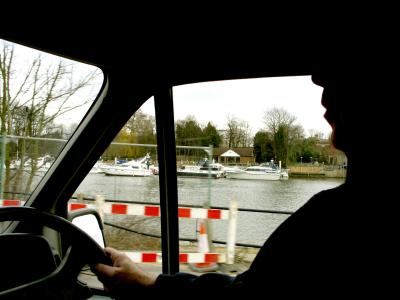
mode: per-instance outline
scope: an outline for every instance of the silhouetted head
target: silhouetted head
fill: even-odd
[[[383,100],[379,92],[381,87],[380,80],[376,75],[364,68],[357,68],[353,65],[341,68],[333,67],[315,71],[312,77],[313,82],[323,88],[321,103],[326,109],[324,116],[332,128],[332,143],[336,148],[345,152],[348,157],[356,155],[360,156],[364,154],[369,143],[379,135],[380,130],[383,130],[382,117],[379,105]]]
[[[312,81],[323,88],[322,104],[326,109],[325,117],[332,128],[332,141],[334,146],[345,153],[348,159],[347,182],[357,182],[363,192],[363,188],[370,193],[379,186],[378,182],[391,190],[390,182],[398,177],[394,173],[397,168],[393,167],[397,161],[398,153],[396,145],[400,115],[397,108],[398,104],[398,75],[396,75],[398,58],[390,52],[396,48],[388,48],[372,39],[368,39],[367,43],[342,44],[331,41],[330,46],[324,45],[318,48],[318,52],[314,53],[313,60]],[[374,170],[379,170],[378,177]],[[375,192],[380,193],[381,187]]]
[[[350,88],[348,87],[349,83],[346,81],[341,80],[340,76],[334,76],[328,77],[327,74],[316,74],[311,77],[314,83],[324,88],[323,91],[321,101],[322,106],[327,109],[324,116],[327,121],[330,125],[332,129],[332,135],[331,137],[333,145],[338,149],[347,153],[351,144],[352,131],[350,127],[352,124],[352,116],[355,112],[355,110],[349,111],[349,102],[351,102],[350,95]]]

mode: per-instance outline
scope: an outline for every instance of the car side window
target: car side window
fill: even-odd
[[[208,272],[221,272],[234,276],[248,268],[265,241],[280,224],[317,192],[341,184],[345,175],[342,165],[346,160],[344,154],[334,149],[329,141],[330,127],[323,117],[324,110],[320,103],[322,89],[312,83],[310,75],[290,77],[249,79],[201,83],[178,86],[173,88],[175,124],[177,173],[179,208],[180,270],[197,274]]]
[[[17,206],[24,205],[27,200],[56,160],[64,146],[71,136],[100,92],[104,79],[102,71],[97,67],[64,58],[0,39],[0,97],[1,101],[0,110],[0,206]]]
[[[114,248],[124,252],[134,261],[142,265],[142,268],[158,274],[162,272],[161,255],[160,197],[159,186],[156,126],[155,119],[153,96],[143,105],[149,108],[145,111],[141,108],[134,113],[101,156],[76,190],[68,204],[68,210],[74,210],[84,208],[95,208],[100,214],[104,227],[104,236],[106,246]],[[86,279],[89,283],[98,284],[91,273]]]

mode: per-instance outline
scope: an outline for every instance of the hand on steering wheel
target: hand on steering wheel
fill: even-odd
[[[62,239],[67,241],[69,246],[61,261],[52,273],[42,278],[15,287],[0,291],[0,297],[6,296],[11,299],[17,298],[39,287],[46,286],[50,286],[58,289],[62,289],[75,282],[81,270],[86,264],[93,265],[97,263],[112,264],[104,249],[99,246],[95,240],[71,222],[58,216],[29,207],[2,207],[0,210],[0,222],[7,221],[19,221],[21,222],[28,221],[34,224],[48,227],[56,231],[60,234]],[[26,245],[28,250],[30,245]]]

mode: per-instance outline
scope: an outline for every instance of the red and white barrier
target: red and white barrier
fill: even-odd
[[[180,263],[222,263],[226,262],[226,255],[223,253],[179,253],[179,259]],[[126,251],[125,253],[133,262],[138,263],[162,263],[162,254],[158,252],[130,252]]]
[[[105,214],[132,215],[143,216],[156,217],[160,217],[160,207],[156,205],[144,205],[136,204],[116,203],[104,202],[102,205],[102,212]],[[200,208],[194,208],[178,207],[178,217],[183,218],[208,219],[216,219],[227,220],[229,217],[229,210],[210,209]],[[68,208],[70,211],[78,209],[87,208],[93,208],[97,210],[98,206],[94,204],[87,204],[75,202],[70,202]]]
[[[0,200],[0,207],[2,206],[6,207],[11,206],[20,206],[24,204],[26,202],[24,202],[20,200],[14,200],[2,199],[4,200]]]
[[[136,204],[116,203],[104,202],[102,205],[102,210],[104,214],[133,215],[141,216],[158,217],[160,216],[160,207],[157,205],[144,205]],[[183,218],[206,219],[218,219],[225,220],[229,219],[229,210],[214,209],[196,208],[178,207],[178,217]],[[68,210],[71,211],[84,208],[89,208],[98,209],[99,207],[94,204],[89,204],[78,202],[70,202],[68,204]],[[19,200],[5,200],[0,200],[0,206],[21,206],[26,202]]]
[[[230,230],[228,248],[227,254],[223,253],[208,253],[208,251],[198,251],[201,253],[180,253],[179,259],[181,263],[226,263],[224,262],[233,263],[236,226],[237,210],[237,205],[236,203],[233,214],[228,210],[213,209],[178,207],[178,217],[183,218],[206,219],[213,219],[230,220],[232,230]],[[96,204],[89,204],[70,201],[68,204],[68,210],[71,211],[84,208],[92,208],[97,210],[103,214],[132,215],[156,217],[160,217],[160,207],[156,205],[147,205],[105,202],[96,200]],[[161,263],[161,253],[155,252],[125,252],[135,263]],[[4,199],[0,201],[0,206],[21,206],[26,202],[19,200],[10,200]]]
[[[156,217],[160,217],[160,207],[155,205],[126,204],[124,203],[112,203],[102,202],[101,209],[102,213],[106,214],[129,215]],[[206,219],[216,219],[225,220],[229,219],[229,210],[213,209],[178,207],[178,217],[183,218]],[[89,204],[77,202],[68,202],[68,210],[71,211],[84,208],[88,208],[99,209],[99,206],[95,204]],[[0,206],[21,206],[26,202],[19,200],[9,200],[5,199],[0,201]]]

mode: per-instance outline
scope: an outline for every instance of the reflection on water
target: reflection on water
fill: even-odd
[[[178,190],[179,204],[194,205],[202,205],[207,202],[212,206],[228,207],[231,200],[235,199],[238,203],[239,208],[266,210],[294,211],[304,204],[311,196],[320,191],[335,187],[342,183],[344,179],[320,178],[306,178],[302,179],[292,178],[282,181],[261,181],[226,179],[210,180],[203,178],[182,178],[178,177]],[[105,199],[159,203],[159,187],[158,176],[146,177],[132,177],[106,176],[102,174],[89,174],[77,190],[76,194],[83,194],[88,197],[94,197],[101,194]],[[286,219],[288,215],[240,211],[238,215],[237,234],[237,242],[261,245],[277,226]],[[196,238],[196,219],[182,219],[179,224],[181,237],[190,238]],[[228,222],[224,220],[212,220],[214,239],[219,240],[226,240]],[[160,232],[159,218],[154,218],[147,224],[153,226],[146,232]],[[210,200],[207,198],[211,195]]]

